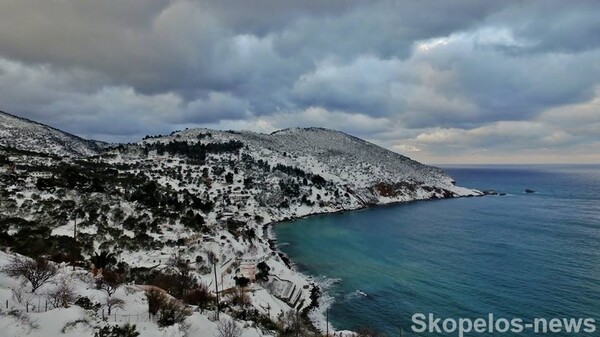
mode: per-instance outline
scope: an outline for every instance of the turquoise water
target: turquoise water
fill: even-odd
[[[338,214],[316,216],[276,225],[274,229],[281,248],[303,272],[332,285],[327,288],[327,294],[334,299],[329,314],[332,325],[339,329],[355,329],[366,325],[397,337],[402,327],[405,336],[418,335],[409,331],[413,313],[434,313],[438,317],[468,318],[487,317],[488,313],[507,318],[518,317],[528,320],[538,317],[593,317],[600,323],[600,166],[480,166],[443,168],[463,186],[481,189],[494,189],[508,195],[417,202]],[[538,192],[533,194],[524,193],[525,187]],[[422,336],[434,336],[425,332]]]

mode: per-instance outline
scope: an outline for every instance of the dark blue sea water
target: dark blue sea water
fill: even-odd
[[[600,166],[582,166],[493,166],[447,167],[443,168],[462,186],[480,189],[494,189],[508,195],[417,202],[338,214],[316,216],[274,226],[275,232],[282,249],[302,271],[321,280],[335,280],[326,292],[335,300],[329,311],[330,322],[338,329],[356,329],[363,326],[369,326],[397,337],[402,326],[405,336],[419,335],[410,331],[411,317],[414,313],[434,313],[437,317],[469,318],[486,317],[490,313],[506,318],[519,317],[528,320],[537,317],[595,317],[600,329]],[[533,194],[523,193],[527,187],[538,192]],[[434,336],[426,333],[420,336]]]

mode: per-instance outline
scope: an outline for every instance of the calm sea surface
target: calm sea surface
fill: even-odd
[[[332,303],[329,312],[331,324],[338,329],[356,329],[365,325],[398,337],[401,327],[405,336],[419,335],[410,331],[411,317],[414,313],[433,313],[438,317],[467,318],[487,317],[488,313],[507,318],[520,317],[527,321],[537,317],[595,317],[600,330],[600,165],[568,166],[545,166],[452,166],[443,168],[462,186],[480,189],[494,189],[507,195],[418,202],[345,213],[312,217],[276,225],[274,229],[281,248],[301,270],[321,281],[327,290],[323,301]],[[524,193],[526,187],[537,192],[532,194]]]

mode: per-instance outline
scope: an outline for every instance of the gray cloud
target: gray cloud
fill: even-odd
[[[517,6],[510,6],[490,17],[489,22],[497,25],[510,26],[516,37],[528,42],[528,46],[517,51],[520,52],[559,52],[574,53],[589,50],[597,49],[600,44],[600,37],[597,33],[600,29],[600,20],[598,20],[598,14],[600,10],[600,2],[592,0],[579,0],[567,4],[559,0],[551,0],[549,1],[542,1],[524,2]]]
[[[524,151],[545,148],[581,152],[599,141],[593,130],[599,110],[595,109],[600,83],[600,22],[598,1],[449,1],[318,1],[284,2],[276,0],[252,1],[166,1],[162,0],[90,1],[28,0],[0,2],[0,109],[51,124],[77,134],[109,140],[133,140],[147,133],[164,133],[183,126],[207,126],[269,130],[281,127],[319,125],[347,131],[399,151],[408,151],[430,162],[448,152],[449,145],[456,155],[482,149],[494,154],[509,149]],[[432,137],[446,134],[446,142],[431,142]],[[564,111],[577,110],[577,117],[569,118]]]

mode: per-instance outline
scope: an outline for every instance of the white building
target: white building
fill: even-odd
[[[250,195],[244,194],[240,192],[234,192],[229,194],[229,198],[234,202],[243,202],[247,201],[250,197]]]
[[[258,264],[265,261],[265,256],[250,256],[246,255],[237,259],[240,264],[240,274],[244,277],[249,278],[253,283],[256,279],[257,265]]]
[[[47,179],[52,177],[53,175],[53,174],[49,172],[39,171],[35,171],[30,173],[30,177],[32,178],[39,179]]]

